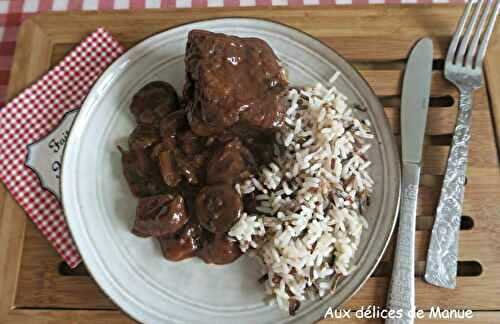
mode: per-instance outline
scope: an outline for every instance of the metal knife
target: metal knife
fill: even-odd
[[[385,323],[414,323],[415,293],[414,270],[416,217],[417,201],[424,136],[426,125],[431,83],[433,56],[433,47],[432,40],[428,38],[423,38],[416,44],[411,53],[407,63],[403,81],[401,108],[402,175],[402,193],[397,244],[387,302],[387,308],[395,312],[394,316],[389,316]]]

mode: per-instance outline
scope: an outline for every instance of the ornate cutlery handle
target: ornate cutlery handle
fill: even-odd
[[[403,163],[402,174],[402,198],[396,249],[390,286],[388,295],[387,306],[389,310],[394,310],[397,317],[387,319],[384,323],[397,324],[410,324],[414,322],[413,315],[415,304],[414,264],[415,254],[415,240],[416,216],[418,188],[420,173],[420,165],[411,163]]]
[[[448,159],[447,166],[439,202],[437,209],[435,222],[433,226],[427,258],[425,277],[426,281],[437,286],[448,288],[455,288],[456,284],[457,261],[458,247],[458,237],[464,192],[464,188],[466,173],[468,150],[468,145],[470,137],[470,121],[472,106],[472,93],[469,91],[461,91],[460,96],[458,117],[454,132],[452,144]]]

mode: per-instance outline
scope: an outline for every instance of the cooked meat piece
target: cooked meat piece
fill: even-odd
[[[136,213],[136,218],[132,232],[140,237],[169,235],[173,234],[183,227],[189,221],[189,216],[186,209],[183,197],[177,194],[174,198],[172,195],[160,195],[158,196],[148,197],[140,200]]]
[[[256,205],[255,194],[246,195],[242,198],[234,188],[235,183],[243,181],[272,155],[273,145],[270,137],[275,130],[283,125],[288,85],[284,71],[272,49],[262,40],[254,38],[243,38],[193,29],[189,34],[185,57],[186,77],[183,100],[181,104],[174,89],[169,83],[158,81],[147,84],[133,97],[130,109],[136,120],[137,126],[129,137],[130,152],[121,148],[123,171],[132,193],[140,198],[132,232],[141,237],[153,236],[158,238],[164,257],[169,260],[177,261],[197,255],[207,263],[226,264],[235,261],[242,253],[237,242],[230,241],[227,233],[240,217],[244,206],[247,211],[255,211]]]
[[[151,176],[144,178],[133,180],[127,180],[130,189],[133,195],[140,198],[145,197],[161,194],[165,194],[165,193],[169,192],[169,188],[166,186],[161,178],[161,174],[160,176],[159,172],[157,176]]]
[[[159,154],[163,151],[170,150],[163,144],[165,143],[161,142],[154,145],[151,150],[151,154],[150,155],[151,159],[158,161],[159,157]]]
[[[133,115],[135,116],[138,123],[158,125],[159,120],[173,111],[179,109],[179,103],[175,89],[168,83],[160,81],[155,81],[150,83],[149,83],[139,90],[139,92],[133,97],[130,109]]]
[[[165,193],[167,189],[164,185],[162,180],[161,183],[154,178],[149,178],[143,181],[133,182],[129,182],[129,187],[133,195],[140,198],[158,194]]]
[[[265,41],[255,38],[243,38],[199,30],[192,30],[188,36],[185,60],[187,78],[184,89],[184,98],[189,101],[186,107],[188,111],[188,118],[196,134],[220,132],[231,127],[247,130],[266,130],[273,129],[282,125],[285,111],[285,95],[288,85],[284,71],[273,51]]]
[[[210,153],[207,149],[207,151],[205,151],[195,155],[194,156],[192,159],[192,161],[197,168],[199,168],[203,167],[210,156],[211,151]],[[204,170],[199,170],[202,171],[206,171]]]
[[[178,143],[184,154],[188,156],[194,156],[194,155],[202,152],[204,147],[204,142],[203,138],[196,135],[196,134],[189,130],[182,133],[178,134],[177,139]]]
[[[194,186],[183,184],[177,188],[179,192],[183,197],[185,201],[185,205],[187,209],[189,215],[196,215],[196,197],[199,190],[199,188]],[[190,217],[193,222],[195,222],[199,223],[197,219],[197,217]]]
[[[172,151],[176,149],[177,145],[176,138],[175,136],[166,136],[168,137],[163,137],[162,140],[161,145],[162,143],[162,149],[164,150],[168,150]]]
[[[181,195],[176,195],[172,201],[169,205],[167,218],[164,221],[168,222],[168,224],[171,233],[176,232],[181,227],[189,220],[189,216],[187,212],[184,199]]]
[[[135,150],[127,151],[119,146],[118,145],[119,152],[120,150],[122,160],[122,164],[124,168],[124,173],[127,180],[138,181],[143,180],[142,178],[148,177],[150,169],[153,167],[154,163],[147,154],[145,150]]]
[[[243,203],[245,212],[250,213],[259,213],[257,209],[257,203],[255,190],[253,193],[247,194],[243,196]]]
[[[191,129],[196,135],[201,136],[210,136],[215,135],[221,130],[216,127],[212,127],[205,123],[200,115],[200,109],[198,104],[196,108],[192,107],[193,102],[188,102],[185,108],[188,113],[187,115],[190,125]]]
[[[194,256],[196,251],[201,247],[202,228],[197,222],[189,222],[178,232],[172,236],[162,236],[158,238],[161,246],[162,252],[165,258],[172,261],[179,261]]]
[[[133,131],[129,137],[128,143],[130,148],[136,150],[144,150],[153,147],[157,143],[161,141],[159,133],[157,129],[153,127],[144,125],[138,125]]]
[[[240,217],[242,210],[242,203],[240,195],[235,191],[232,185],[223,184],[221,185],[212,185],[202,188],[198,194],[196,200],[196,215],[202,226],[209,231],[213,233],[222,233],[227,232]]]
[[[165,151],[160,152],[158,156],[161,173],[162,177],[164,181],[168,186],[173,187],[177,186],[181,180],[181,176],[177,169],[175,158],[173,151]]]
[[[207,165],[207,171],[206,180],[208,184],[223,183],[228,183],[233,184],[242,179],[249,170],[255,167],[255,162],[251,153],[241,142],[238,138],[234,138],[234,139],[226,143],[216,151],[214,153]]]
[[[158,167],[145,150],[135,150],[127,151],[119,147],[118,148],[121,153],[121,159],[123,168],[123,172],[132,193],[136,196],[141,197],[155,195],[161,192],[164,192],[166,188],[161,179],[161,175]]]
[[[182,110],[178,110],[180,111],[175,111],[171,113],[167,116],[162,119],[160,123],[160,133],[163,138],[175,138],[178,132],[182,130],[187,129],[189,125],[187,121],[185,112]]]
[[[242,253],[237,242],[234,242],[228,239],[226,234],[217,234],[209,241],[205,242],[203,248],[198,252],[198,256],[203,259],[207,263],[211,263],[219,265],[227,264],[233,262],[242,255]]]
[[[269,136],[265,135],[266,136],[252,137],[245,137],[242,139],[244,144],[253,155],[258,165],[269,164],[274,158],[274,146],[273,141],[269,141]]]
[[[197,176],[198,170],[196,164],[192,161],[187,158],[184,153],[179,150],[175,150],[175,160],[177,167],[178,172],[191,184],[198,184],[198,174]]]
[[[160,176],[159,172],[157,176],[152,176],[146,179],[145,179],[144,183],[139,184],[141,193],[136,196],[140,197],[144,197],[161,194],[165,194],[165,193],[169,192],[168,188],[166,187],[161,178],[161,174]]]
[[[169,150],[160,151],[158,155],[159,163],[163,179],[168,186],[173,187],[177,186],[182,179],[185,178],[189,184],[197,185],[199,181],[200,168],[205,158],[201,155],[190,157],[186,156],[180,149],[175,149]],[[203,161],[200,160],[201,157]]]

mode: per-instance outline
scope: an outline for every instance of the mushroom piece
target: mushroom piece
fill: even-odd
[[[149,124],[157,125],[160,119],[179,108],[179,101],[175,89],[168,83],[160,81],[155,81],[150,83],[149,83],[139,90],[132,100],[130,107],[131,112],[135,116],[138,123],[151,125]]]
[[[159,133],[157,129],[149,126],[139,125],[133,131],[130,135],[128,141],[130,149],[139,150],[145,150],[153,147],[156,143],[160,142],[161,138],[160,139]]]
[[[149,172],[154,164],[153,162],[145,152],[144,150],[133,150],[127,151],[119,146],[118,148],[121,154],[121,158],[124,169],[124,173],[127,179],[136,180],[140,180],[140,178],[148,177]]]
[[[234,261],[242,255],[242,253],[237,242],[230,241],[226,234],[216,234],[213,239],[205,243],[202,249],[199,251],[198,256],[203,259],[207,263],[211,263],[221,265],[230,263]]]
[[[165,117],[160,121],[160,133],[163,139],[168,141],[169,138],[175,138],[178,132],[188,127],[188,123],[187,121],[185,112],[183,110],[179,110],[171,113]]]
[[[209,231],[213,233],[226,233],[240,217],[242,210],[242,201],[240,196],[231,185],[223,184],[221,185],[215,185],[205,186],[198,194],[196,200],[196,215],[202,226]]]
[[[191,184],[198,184],[198,175],[197,177],[198,169],[195,160],[189,160],[187,156],[179,150],[175,150],[174,154],[178,172]]]
[[[164,181],[168,186],[173,187],[177,186],[180,181],[181,181],[181,177],[177,170],[176,164],[175,157],[172,151],[168,151],[164,150],[158,154],[158,158],[161,174]]]
[[[239,139],[234,138],[215,151],[213,155],[210,159],[207,165],[207,174],[206,179],[208,184],[223,183],[234,183],[240,180],[244,176],[246,172],[255,165],[255,161],[249,150],[243,145]]]
[[[197,135],[202,137],[211,136],[216,134],[221,131],[215,128],[209,126],[204,122],[199,114],[199,110],[193,110],[193,106],[194,108],[193,102],[188,102],[185,108],[188,113],[187,114],[188,119],[192,132]]]
[[[165,258],[172,261],[179,261],[194,256],[197,250],[201,247],[202,235],[203,230],[199,224],[194,222],[189,222],[177,233],[172,236],[162,236],[158,238],[159,240],[162,252]]]
[[[143,197],[157,194],[164,191],[167,187],[162,183],[159,169],[156,164],[144,150],[135,150],[127,151],[119,146],[118,148],[121,154],[121,160],[123,168],[123,172],[130,189],[135,196],[139,197]]]
[[[188,222],[189,218],[185,205],[183,197],[179,195],[174,196],[166,194],[168,195],[161,195],[144,198],[140,200],[136,212],[136,219],[132,230],[134,234],[142,237],[170,235],[175,233],[183,227]]]
[[[188,130],[177,135],[177,141],[180,147],[184,154],[188,156],[193,156],[199,153],[201,153],[204,147],[203,138],[196,135],[192,131]]]

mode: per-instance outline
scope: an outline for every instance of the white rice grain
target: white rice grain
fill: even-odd
[[[368,227],[368,222],[360,213],[360,208],[370,193],[374,183],[369,173],[370,162],[363,157],[370,147],[369,140],[373,138],[370,121],[357,119],[348,104],[347,98],[333,86],[327,88],[319,84],[314,87],[301,90],[291,89],[288,94],[289,105],[286,112],[285,125],[275,136],[274,160],[245,182],[235,186],[235,190],[243,195],[255,192],[257,214],[244,213],[230,231],[228,236],[239,242],[241,251],[253,250],[252,254],[259,259],[268,278],[264,285],[266,292],[281,309],[288,310],[290,299],[301,301],[318,296],[324,296],[333,290],[339,275],[347,275],[356,270],[352,260],[358,247],[363,229]],[[341,74],[337,71],[329,81],[332,85]]]

